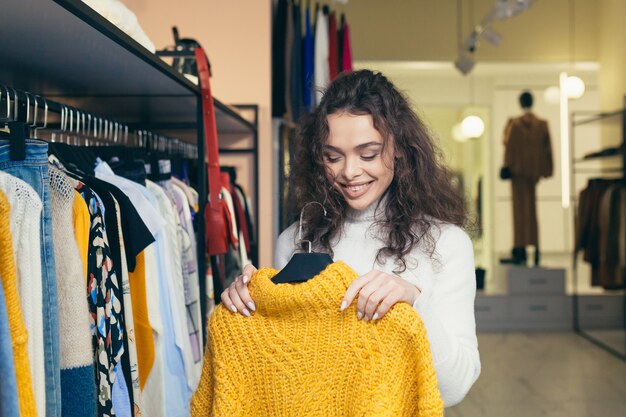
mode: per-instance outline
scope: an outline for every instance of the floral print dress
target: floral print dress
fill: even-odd
[[[97,411],[98,416],[108,417],[115,415],[112,402],[112,390],[116,375],[115,368],[124,353],[124,316],[121,302],[123,294],[119,281],[113,266],[104,219],[104,206],[101,200],[89,187],[80,182],[76,188],[88,205],[91,221],[89,237],[87,296],[88,300],[96,370],[96,379],[98,398]]]

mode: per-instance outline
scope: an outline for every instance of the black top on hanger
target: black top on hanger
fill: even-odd
[[[275,284],[286,283],[292,283],[305,282],[314,277],[324,270],[329,265],[333,263],[333,261],[328,254],[311,252],[311,253],[295,253],[287,264],[272,280]]]
[[[272,280],[275,284],[286,283],[294,283],[307,281],[322,272],[326,267],[334,262],[332,258],[327,253],[316,253],[311,250],[312,245],[311,241],[302,239],[302,234],[303,212],[307,205],[312,204],[317,204],[321,206],[324,211],[324,216],[326,216],[326,210],[322,204],[315,202],[310,202],[305,205],[300,214],[299,233],[300,242],[308,242],[308,252],[304,253],[295,253],[285,266]]]
[[[59,159],[66,169],[82,176],[85,175],[93,175],[96,162],[96,157],[88,148],[69,145],[64,143],[54,142],[48,142],[48,153],[54,155]]]

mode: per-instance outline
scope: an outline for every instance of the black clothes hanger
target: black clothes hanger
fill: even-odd
[[[2,86],[3,90],[6,92],[4,100],[0,90],[0,104],[4,101],[6,104],[6,115],[0,117],[0,122],[3,122],[7,131],[0,131],[0,137],[9,140],[9,155],[11,160],[16,161],[21,161],[25,160],[26,152],[26,140],[29,136],[28,113],[24,114],[19,108],[17,92],[14,90],[13,104],[11,100],[9,88]],[[10,115],[13,108],[13,117]],[[28,105],[25,107],[28,109]]]
[[[156,182],[161,181],[165,181],[171,179],[172,173],[172,166],[171,164],[170,155],[163,152],[150,152],[149,157],[149,163],[151,167],[151,171],[148,176],[149,179]]]
[[[7,122],[6,125],[8,132],[0,132],[0,137],[4,138],[9,140],[9,156],[12,161],[21,161],[25,160],[26,152],[26,139],[29,133],[28,126],[26,123],[16,122]]]
[[[48,153],[53,155],[59,159],[66,169],[82,176],[91,176],[93,175],[96,162],[96,156],[89,149],[58,142],[48,142]]]
[[[305,282],[322,272],[326,267],[334,262],[332,258],[327,253],[317,253],[311,251],[311,241],[306,241],[308,244],[308,252],[304,253],[298,253],[294,254],[287,264],[272,280],[276,284]],[[302,210],[300,215],[299,232],[300,242],[305,242],[302,239],[302,221],[304,209],[310,204],[319,204],[324,211],[324,216],[326,216],[326,210],[320,203],[314,202],[310,202],[305,205]]]

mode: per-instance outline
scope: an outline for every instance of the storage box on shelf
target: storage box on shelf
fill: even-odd
[[[506,276],[507,290],[506,294],[496,295],[485,295],[479,294],[476,301],[476,314],[477,326],[479,330],[503,331],[508,330],[567,330],[572,328],[572,299],[565,294],[565,270],[561,269],[541,268],[530,268],[518,266],[507,266],[502,269]]]

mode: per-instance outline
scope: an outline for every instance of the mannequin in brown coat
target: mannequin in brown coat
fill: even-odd
[[[532,112],[533,97],[530,92],[526,91],[519,96],[520,105],[525,113],[521,116],[509,119],[504,132],[504,144],[505,148],[504,165],[510,173],[512,191],[514,238],[513,259],[508,261],[524,265],[526,261],[526,246],[530,245],[535,246],[535,265],[539,264],[538,226],[536,208],[536,186],[540,179],[552,176],[553,170],[553,163],[550,136],[547,121],[538,118]]]

